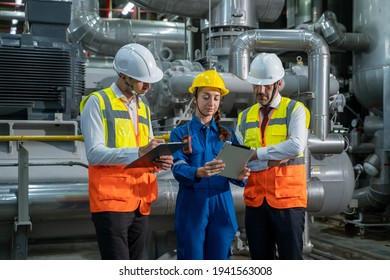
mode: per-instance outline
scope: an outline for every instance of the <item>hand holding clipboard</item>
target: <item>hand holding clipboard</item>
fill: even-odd
[[[188,143],[175,142],[171,142],[173,143],[160,143],[148,152],[143,155],[133,162],[126,166],[126,168],[136,168],[151,167],[155,167],[156,165],[156,161],[154,161],[160,157],[160,156],[164,156],[171,155],[178,150],[184,147]]]

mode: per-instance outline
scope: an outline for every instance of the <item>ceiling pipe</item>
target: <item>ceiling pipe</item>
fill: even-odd
[[[0,10],[0,20],[14,20],[12,19],[21,20],[25,20],[25,14],[24,12],[14,11],[8,11]]]
[[[72,5],[72,15],[71,22],[69,26],[69,37],[75,43],[80,43],[84,49],[98,54],[104,56],[114,56],[118,49],[124,45],[130,43],[138,43],[146,46],[151,43],[160,44],[158,47],[169,47],[175,53],[183,53],[185,32],[184,23],[179,23],[156,21],[143,20],[113,19],[103,19],[99,17],[99,0],[73,0]],[[136,3],[136,1],[131,2]]]
[[[146,9],[149,9],[159,13],[165,13],[173,15],[179,15],[192,18],[207,18],[209,11],[209,3],[212,9],[221,3],[224,0],[194,0],[190,1],[176,0],[132,0],[131,2]]]
[[[368,50],[370,44],[368,36],[364,34],[360,33],[344,33],[337,22],[336,14],[330,11],[326,11],[320,18],[318,22],[314,24],[316,30],[319,29],[324,38],[330,46],[336,49],[354,51],[364,51]]]

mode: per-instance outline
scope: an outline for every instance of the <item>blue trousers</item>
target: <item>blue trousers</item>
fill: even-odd
[[[305,220],[305,208],[298,208],[278,209],[271,207],[265,199],[263,203],[260,207],[246,207],[245,218],[245,226],[251,258],[258,260],[271,260],[276,258],[283,260],[299,260],[303,259],[302,253],[303,251],[303,236]]]
[[[202,189],[189,189],[183,188],[179,190],[176,204],[175,219],[175,226],[177,242],[177,258],[191,260],[223,260],[231,258],[231,248],[232,242],[238,228],[235,214],[235,210],[232,195],[230,190]]]

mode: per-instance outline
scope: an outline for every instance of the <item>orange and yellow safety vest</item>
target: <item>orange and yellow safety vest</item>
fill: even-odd
[[[136,210],[139,206],[139,211],[145,215],[150,215],[151,203],[157,199],[158,191],[156,174],[150,172],[151,168],[130,168],[126,169],[123,165],[112,166],[96,165],[90,165],[88,170],[89,176],[89,190],[90,212],[103,212],[107,211],[120,212],[130,212]],[[90,94],[87,98],[83,99],[80,105],[80,110],[82,111],[88,98],[93,94],[99,98],[105,136],[105,146],[112,148],[130,148],[143,146],[148,144],[149,138],[150,109],[140,100],[137,115],[138,134],[136,134],[127,107],[121,99],[117,98],[111,88],[107,88]]]
[[[254,207],[260,206],[266,198],[269,205],[279,209],[297,207],[307,207],[306,172],[303,153],[294,159],[290,160],[285,164],[256,172],[251,172],[247,183],[244,190],[244,201],[246,205]],[[304,106],[302,103],[283,97],[278,108],[272,111],[269,121],[264,132],[264,137],[262,137],[260,127],[260,106],[258,103],[240,113],[238,119],[238,127],[244,139],[244,144],[251,147],[258,148],[277,144],[287,139],[288,135],[288,127],[291,116],[298,106]],[[305,108],[307,121],[306,125],[308,129],[310,118],[309,111]]]

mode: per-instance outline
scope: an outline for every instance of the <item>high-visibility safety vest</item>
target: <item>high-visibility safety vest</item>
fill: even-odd
[[[156,174],[150,172],[151,168],[126,168],[122,165],[113,166],[95,165],[90,165],[88,170],[89,176],[89,190],[90,212],[103,212],[107,211],[120,212],[130,212],[136,210],[139,206],[139,211],[145,215],[150,214],[151,203],[157,199],[158,191]],[[121,99],[117,98],[111,88],[108,88],[100,91],[91,93],[87,98],[83,99],[80,105],[80,110],[82,111],[88,98],[93,94],[99,98],[105,136],[105,145],[110,148],[130,148],[143,146],[148,144],[149,140],[149,127],[150,111],[149,107],[140,100],[137,112],[138,124],[138,134],[136,134],[127,107]]]
[[[246,205],[254,207],[260,206],[266,198],[269,205],[275,208],[282,209],[296,207],[307,207],[306,172],[303,153],[297,157],[280,166],[273,167],[266,170],[251,173],[244,190],[244,201]],[[288,128],[291,116],[298,106],[304,106],[302,103],[292,100],[288,98],[282,97],[279,108],[273,110],[270,117],[264,133],[264,137],[262,137],[260,127],[261,122],[260,115],[260,106],[258,103],[240,113],[238,119],[238,127],[244,138],[244,144],[251,147],[258,148],[277,144],[287,139],[288,135]],[[310,117],[309,112],[305,106],[306,115],[306,127],[308,128]]]

